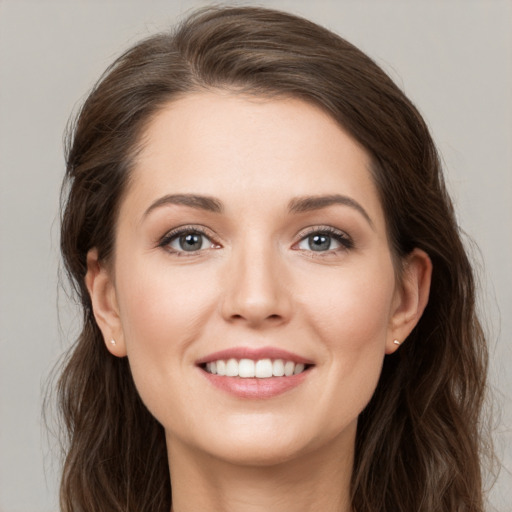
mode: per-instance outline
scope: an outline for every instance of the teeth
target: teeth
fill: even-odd
[[[238,365],[238,375],[241,377],[246,378],[250,378],[255,377],[255,363],[253,360],[247,359],[241,359]]]
[[[264,378],[290,376],[302,373],[305,369],[305,365],[301,363],[295,363],[291,361],[264,359],[254,361],[250,359],[245,359],[237,360],[232,358],[226,361],[222,360],[213,361],[206,364],[206,371],[212,374],[216,374],[222,376],[248,378]]]
[[[231,377],[238,376],[239,370],[239,368],[238,361],[234,359],[229,359],[226,364],[226,376]]]
[[[295,364],[291,361],[287,361],[284,366],[284,372],[285,376],[289,376],[293,375],[295,367]]]
[[[300,363],[295,365],[294,373],[295,375],[300,373],[304,371],[305,367],[305,365]]]
[[[222,376],[226,375],[226,365],[225,361],[221,360],[217,360],[219,361],[216,361],[216,368],[217,374]]]
[[[272,372],[273,376],[284,376],[284,364],[283,360],[278,359],[273,362],[272,367]]]
[[[272,361],[269,359],[261,359],[263,360],[258,360],[255,365],[255,376],[258,378],[268,378],[272,377]]]

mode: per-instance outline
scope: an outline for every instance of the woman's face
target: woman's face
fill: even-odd
[[[404,325],[404,294],[395,277],[383,211],[369,170],[370,160],[365,151],[320,109],[296,99],[267,100],[213,92],[192,94],[169,104],[150,122],[119,214],[113,272],[99,271],[105,314],[97,315],[110,350],[117,356],[127,355],[137,388],[148,409],[165,428],[169,449],[183,445],[221,459],[247,464],[267,464],[324,449],[335,455],[353,445],[357,419],[374,392],[385,354],[397,349],[392,339],[406,336],[410,328]]]

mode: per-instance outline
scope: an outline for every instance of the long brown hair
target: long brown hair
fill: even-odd
[[[223,89],[267,97],[292,96],[319,106],[349,132],[371,155],[373,176],[384,208],[392,249],[397,262],[414,248],[426,250],[434,265],[429,305],[402,349],[386,358],[374,397],[359,417],[352,485],[353,512],[483,512],[481,464],[481,408],[484,397],[487,359],[486,344],[475,310],[474,278],[444,182],[435,146],[423,119],[405,95],[373,61],[347,41],[307,20],[277,11],[258,8],[210,8],[193,14],[173,32],[153,36],[124,53],[104,74],[84,104],[68,137],[67,172],[64,185],[61,245],[65,266],[83,308],[83,329],[69,355],[59,383],[59,401],[68,439],[61,488],[62,511],[169,511],[171,504],[171,490],[163,427],[150,415],[136,392],[127,359],[117,359],[108,353],[95,320],[85,282],[87,251],[96,246],[101,260],[108,262],[113,250],[117,214],[144,128],[164,104],[190,91]]]

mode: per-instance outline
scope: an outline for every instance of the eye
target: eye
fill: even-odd
[[[175,250],[180,250],[188,252],[197,251],[201,250],[206,248],[209,241],[211,246],[211,242],[205,235],[198,233],[192,232],[175,237],[168,245]]]
[[[334,251],[340,249],[348,249],[353,247],[353,242],[347,235],[340,231],[331,228],[325,229],[323,228],[312,231],[301,239],[297,245],[298,249],[307,251],[320,252]]]
[[[218,247],[206,234],[197,229],[185,228],[187,229],[176,230],[167,234],[161,241],[159,245],[174,253],[190,253],[197,252],[208,249]]]

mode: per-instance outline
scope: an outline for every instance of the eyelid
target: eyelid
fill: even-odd
[[[296,238],[301,239],[314,233],[322,233],[333,234],[338,235],[347,239],[352,239],[346,232],[342,230],[329,225],[312,225],[314,226],[309,226],[303,229],[297,233]]]

